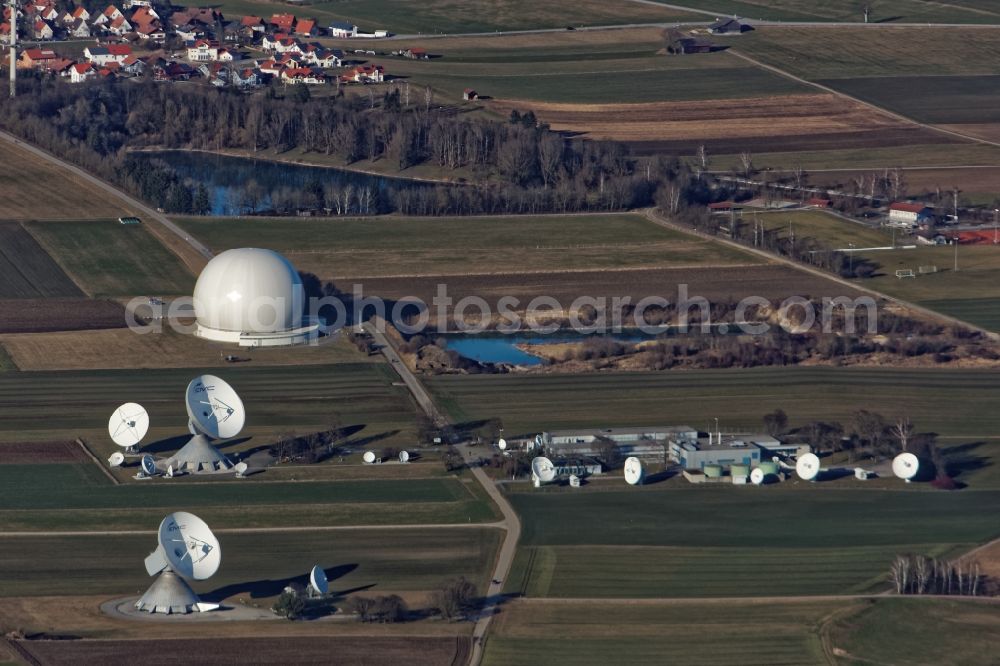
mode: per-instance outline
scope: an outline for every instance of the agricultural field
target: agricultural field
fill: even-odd
[[[0,146],[0,201],[4,202],[0,215],[4,219],[28,220],[47,219],[78,219],[82,217],[99,219],[132,214],[125,206],[101,191],[95,191],[92,185],[84,182],[68,171],[44,161],[30,153],[22,147],[3,141]]]
[[[540,4],[527,0],[473,0],[457,4],[448,0],[428,0],[418,6],[404,0],[321,0],[296,10],[297,15],[317,18],[323,26],[334,20],[354,21],[363,33],[385,28],[396,35],[467,33],[490,32],[577,26],[611,25],[681,21],[705,21],[705,16],[694,13],[628,1],[611,7],[599,0],[560,1]],[[263,16],[290,11],[288,6],[273,0],[223,0],[219,8],[228,16],[256,15]]]
[[[992,603],[978,603],[974,601],[907,599],[879,599],[856,613],[838,617],[828,627],[829,642],[842,658],[841,663],[874,663],[895,666],[918,663],[959,663],[971,666],[986,666],[995,662],[995,647],[1000,641],[1000,607]]]
[[[232,348],[176,331],[166,323],[161,330],[140,334],[126,328],[82,331],[0,335],[0,339],[13,362],[23,371],[44,370],[201,368],[231,368],[234,364],[225,360],[225,355],[234,353]],[[309,365],[339,363],[378,363],[382,357],[361,354],[343,335],[325,339],[315,346],[246,350],[237,352],[241,364],[257,366],[290,365]],[[118,307],[115,312],[117,325],[124,325],[125,315]]]
[[[46,251],[19,222],[0,222],[0,298],[7,299],[21,298],[74,297],[83,296],[82,292]]]
[[[61,266],[92,296],[172,295],[192,293],[195,278],[179,259],[167,249],[142,225],[122,225],[114,220],[91,221],[37,222],[26,226],[30,232]]]
[[[425,379],[441,407],[459,422],[500,417],[509,433],[533,433],[563,428],[657,425],[664,421],[706,429],[713,415],[719,415],[723,429],[759,430],[761,415],[779,407],[786,411],[793,427],[815,420],[837,420],[847,423],[853,412],[886,404],[885,411],[912,414],[918,431],[933,431],[944,437],[994,438],[1000,423],[992,406],[1000,397],[992,371],[870,368],[806,368],[802,367],[645,373],[599,373],[585,375],[481,376],[442,376]],[[883,403],[886,395],[892,395],[891,404]]]
[[[389,217],[351,219],[211,218],[181,218],[176,221],[215,251],[250,245],[274,249],[285,255],[300,270],[314,273],[350,292],[349,285],[340,285],[341,278],[397,278],[498,273],[527,273],[573,269],[583,266],[593,269],[675,267],[759,263],[754,257],[684,233],[658,226],[639,214],[585,214],[536,216],[423,218]]]
[[[109,666],[128,666],[140,661],[149,666],[168,666],[176,662],[176,655],[181,652],[202,655],[218,663],[281,663],[293,654],[297,664],[327,664],[335,654],[337,664],[345,666],[360,666],[370,663],[372,653],[377,653],[380,659],[390,663],[406,663],[415,666],[447,666],[466,662],[469,649],[467,638],[419,636],[398,637],[348,636],[261,636],[259,628],[255,635],[234,638],[227,627],[227,636],[199,639],[185,638],[136,640],[36,641],[22,642],[21,646],[42,663],[53,666],[75,666],[79,664],[103,664]]]
[[[264,437],[267,444],[276,433],[297,431],[300,435],[329,428],[332,420],[339,420],[340,426],[353,428],[360,438],[372,438],[384,445],[413,442],[415,409],[405,388],[394,385],[396,374],[383,364],[363,362],[302,366],[252,367],[240,364],[220,374],[239,391],[249,414],[243,436]],[[200,368],[145,370],[141,372],[126,370],[101,370],[62,372],[25,372],[0,374],[0,399],[6,407],[0,414],[0,441],[25,441],[84,436],[99,455],[109,455],[114,446],[107,440],[106,422],[113,407],[127,400],[142,403],[153,416],[148,442],[185,435],[187,420],[183,397],[188,382],[200,372]]]
[[[369,594],[414,593],[429,591],[449,578],[463,575],[484,589],[499,541],[498,529],[471,527],[467,528],[361,529],[356,530],[246,533],[218,531],[217,535],[224,554],[221,569],[210,581],[198,583],[193,587],[205,600],[272,599],[291,581],[304,582],[310,569],[319,562],[326,570],[333,591],[369,590]],[[48,596],[66,594],[65,572],[76,572],[72,578],[74,595],[104,594],[109,597],[133,594],[151,584],[141,561],[156,546],[155,522],[147,533],[61,536],[2,536],[0,597]],[[81,552],[92,555],[83,563],[78,556]]]
[[[536,664],[599,666],[619,662],[626,653],[630,664],[684,663],[694,666],[717,666],[737,663],[749,666],[773,666],[824,662],[824,651],[817,628],[832,614],[849,610],[860,604],[848,601],[772,602],[744,602],[728,600],[724,603],[706,602],[676,603],[660,601],[625,603],[576,601],[569,603],[544,600],[513,600],[494,621],[483,662],[486,666],[529,666]]]
[[[895,554],[916,551],[938,557],[951,557],[1000,535],[991,513],[1000,505],[1000,493],[994,489],[953,493],[903,491],[899,481],[895,490],[835,489],[790,481],[770,488],[702,487],[651,484],[640,489],[614,490],[606,487],[582,492],[565,489],[543,492],[511,492],[508,496],[523,520],[518,560],[508,580],[508,591],[533,596],[572,597],[711,597],[824,595],[878,591],[886,587],[885,575]],[[629,562],[628,568],[615,567],[615,562]],[[754,562],[752,572],[747,571],[747,562]]]
[[[862,6],[852,0],[832,0],[824,3],[810,0],[671,0],[668,4],[721,15],[738,15],[742,17],[775,21],[828,21],[860,23],[864,21]],[[869,20],[873,23],[889,23],[893,22],[993,24],[1000,23],[1000,12],[991,0],[956,0],[945,3],[931,3],[920,0],[896,0],[891,3],[872,3],[873,10]]]

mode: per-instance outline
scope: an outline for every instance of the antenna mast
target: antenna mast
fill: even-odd
[[[9,62],[10,70],[9,74],[10,80],[10,87],[9,94],[12,99],[16,96],[16,63],[17,59],[16,54],[17,32],[17,0],[9,0],[9,5],[11,13],[10,24],[10,39]]]

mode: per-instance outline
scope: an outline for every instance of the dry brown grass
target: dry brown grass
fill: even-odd
[[[68,171],[58,167],[33,155],[23,148],[3,141],[0,145],[0,217],[7,219],[91,219],[110,218],[133,213],[120,201],[96,189]]]
[[[317,346],[248,350],[170,331],[140,335],[128,329],[0,335],[0,341],[19,368],[24,371],[89,369],[212,367],[232,366],[222,356],[229,354],[252,359],[251,365],[301,365],[346,362],[364,362],[369,358],[358,352],[344,339],[333,340]]]
[[[868,132],[907,127],[898,120],[832,94],[804,94],[771,97],[677,102],[661,102],[626,104],[570,104],[515,101],[499,102],[495,105],[507,108],[532,108],[541,120],[550,124],[553,129],[583,133],[592,138],[635,142],[683,140],[692,137],[730,138]]]

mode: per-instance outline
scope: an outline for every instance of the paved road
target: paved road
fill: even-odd
[[[205,258],[210,259],[215,255],[208,248],[192,237],[162,214],[116,187],[78,167],[66,162],[43,150],[23,141],[8,133],[0,131],[0,140],[16,145],[41,158],[70,172],[99,189],[122,201],[129,207],[139,212],[145,220],[151,220],[161,225],[174,234],[178,236]]]
[[[803,264],[794,260],[724,238],[708,234],[670,221],[653,209],[647,209],[645,213],[648,219],[661,226],[695,235],[708,240],[713,240],[759,256],[773,263],[780,263],[839,284],[849,289],[876,297],[932,318],[979,332],[988,338],[995,341],[1000,340],[1000,334],[983,328],[968,322],[889,295],[862,285],[858,282],[845,279],[826,271]]]
[[[505,529],[505,536],[497,556],[490,583],[486,592],[486,601],[474,628],[473,637],[473,649],[470,655],[470,666],[477,666],[482,660],[485,638],[491,621],[503,600],[502,593],[503,585],[509,573],[515,556],[521,528],[518,516],[495,482],[489,478],[479,465],[479,461],[491,452],[485,447],[460,445],[459,450],[472,473],[501,511],[504,520],[488,526]],[[449,424],[449,419],[439,411],[430,395],[414,373],[408,368],[386,336],[380,329],[381,319],[374,322],[366,322],[363,326],[381,348],[384,355],[408,388],[421,409],[439,426]]]

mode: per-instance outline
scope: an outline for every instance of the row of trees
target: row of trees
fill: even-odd
[[[967,562],[960,559],[953,561],[942,561],[922,555],[897,555],[890,568],[889,577],[897,594],[914,595],[937,595],[978,596],[987,594],[988,578],[982,574],[979,562]]]

